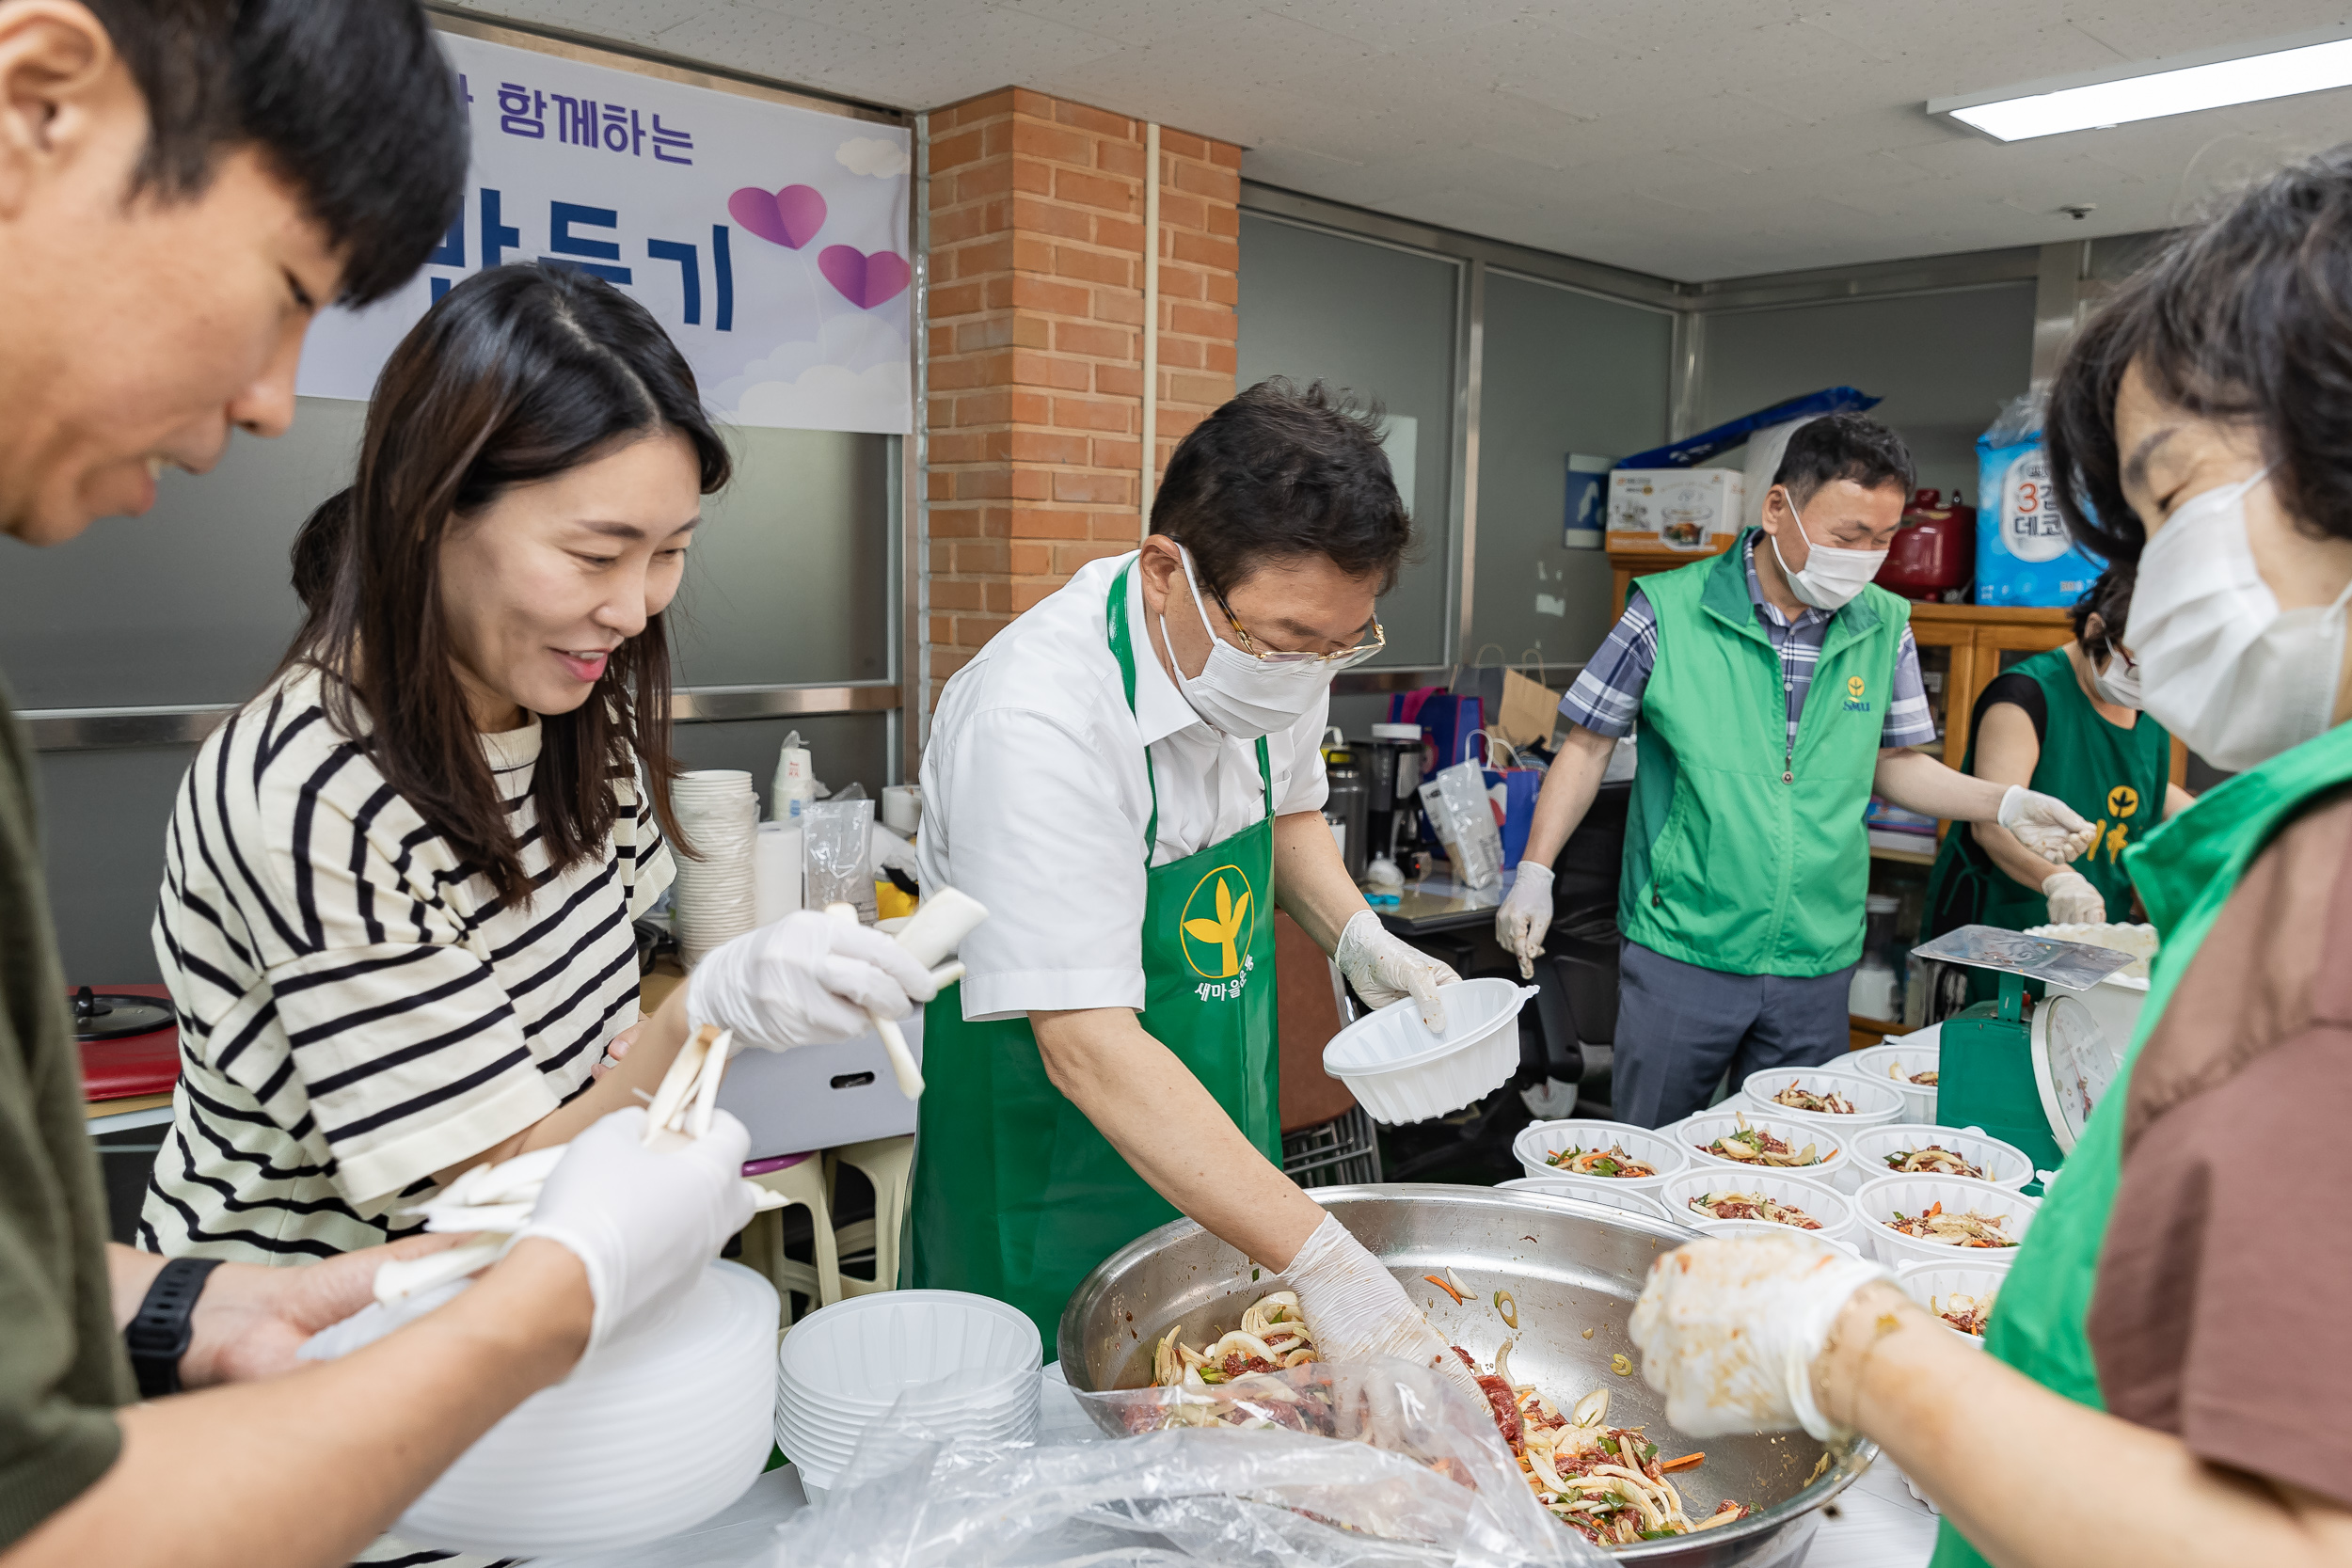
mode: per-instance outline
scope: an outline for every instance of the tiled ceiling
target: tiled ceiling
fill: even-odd
[[[1799,6],[1766,0],[1585,0],[1549,7],[1502,0],[484,0],[464,8],[588,33],[909,110],[931,108],[1012,83],[1240,143],[1248,178],[1406,217],[1691,281],[2164,228],[2194,213],[2214,192],[2294,156],[2352,138],[2352,88],[2002,146],[1925,116],[1925,100],[2352,24],[2352,5],[2308,0],[1903,0]]]

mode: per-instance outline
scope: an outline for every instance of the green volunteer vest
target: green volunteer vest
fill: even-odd
[[[2061,800],[2100,829],[2092,849],[2070,866],[2091,881],[2106,900],[2109,921],[2128,921],[2134,885],[2122,863],[2123,852],[2145,839],[2160,824],[2169,777],[2170,736],[2145,712],[2130,730],[2103,720],[2083,692],[2064,647],[2033,656],[2008,672],[2032,678],[2044,693],[2048,723],[2029,787]],[[2047,904],[2039,888],[2022,885],[1993,863],[1964,825],[1956,825],[1946,836],[1928,886],[1926,936],[1934,937],[1969,923],[2021,929],[2049,922]],[[1973,773],[1977,739],[1972,736],[1961,770]]]
[[[1783,668],[1747,591],[1744,539],[1719,557],[1641,580],[1658,622],[1656,660],[1644,697],[1620,889],[1619,927],[1626,937],[1666,956],[1719,972],[1804,977],[1831,974],[1858,960],[1869,864],[1865,818],[1908,604],[1873,584],[1831,618],[1793,746],[1788,741]]]
[[[2210,791],[2127,855],[2128,869],[2162,938],[2136,1035],[2122,1066],[2036,1217],[1996,1299],[1986,1339],[1987,1352],[2055,1392],[2093,1409],[2105,1409],[2086,1325],[2096,1285],[2098,1262],[2121,1176],[2122,1134],[2132,1071],[2142,1048],[2229,897],[2258,854],[2317,798],[2352,783],[2352,725],[2344,723]],[[1947,1518],[1929,1568],[1987,1568],[1986,1560]]]

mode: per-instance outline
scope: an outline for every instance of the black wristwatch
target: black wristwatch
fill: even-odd
[[[151,1399],[181,1391],[180,1364],[192,1340],[191,1315],[211,1272],[218,1265],[219,1259],[183,1258],[167,1261],[152,1281],[136,1314],[124,1329],[124,1338],[141,1397]]]

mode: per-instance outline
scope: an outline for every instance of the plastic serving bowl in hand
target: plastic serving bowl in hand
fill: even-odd
[[[1765,1069],[1750,1075],[1741,1085],[1743,1098],[1765,1114],[1827,1130],[1848,1138],[1860,1130],[1904,1119],[1906,1101],[1894,1085],[1877,1083],[1827,1068],[1781,1068]],[[1773,1097],[1793,1085],[1807,1092],[1823,1095],[1836,1092],[1856,1107],[1852,1113],[1811,1112],[1778,1102]]]
[[[1525,1177],[1508,1180],[1496,1184],[1498,1189],[1571,1198],[1610,1207],[1652,1220],[1669,1218],[1664,1210],[1650,1195],[1630,1189],[1624,1181],[1549,1177]]]
[[[1484,978],[1455,982],[1441,989],[1448,1028],[1436,1037],[1422,1024],[1418,1003],[1408,997],[1382,1007],[1343,1029],[1324,1047],[1324,1071],[1341,1080],[1375,1120],[1392,1126],[1430,1119],[1475,1102],[1507,1082],[1520,1060],[1516,1018],[1536,988],[1521,988],[1502,979]]]
[[[1688,1164],[1681,1146],[1663,1132],[1616,1121],[1595,1119],[1563,1119],[1534,1122],[1515,1137],[1512,1149],[1528,1178],[1566,1180],[1579,1185],[1652,1192]],[[1547,1156],[1577,1148],[1604,1151],[1620,1147],[1630,1157],[1655,1167],[1657,1175],[1645,1177],[1586,1175],[1549,1164]]]
[[[1899,1122],[1865,1130],[1852,1139],[1851,1158],[1859,1180],[1850,1192],[1859,1191],[1860,1182],[1905,1173],[1891,1170],[1885,1162],[1889,1156],[1932,1145],[1950,1150],[1983,1172],[1983,1180],[2011,1190],[2020,1190],[2035,1178],[2031,1160],[2020,1148],[1973,1129],[1957,1129],[1915,1122]]]
[[[2006,1277],[2007,1269],[1992,1265],[1924,1261],[1904,1264],[1895,1270],[1897,1286],[1920,1306],[1940,1317],[1939,1307],[1947,1305],[1953,1295],[1967,1295],[1982,1303],[1995,1297]],[[1973,1345],[1983,1348],[1983,1337],[1946,1324],[1948,1330]]]
[[[1894,1268],[1909,1262],[1970,1263],[2006,1269],[2014,1260],[2020,1246],[1994,1247],[1966,1246],[1911,1236],[1891,1227],[1896,1212],[1915,1218],[1939,1203],[1947,1215],[1973,1212],[1987,1219],[1999,1218],[2003,1231],[2022,1244],[2038,1207],[2038,1200],[1991,1182],[1955,1177],[1892,1175],[1864,1183],[1852,1200],[1860,1221],[1860,1232],[1879,1260]]]
[[[1840,1071],[1897,1089],[1905,1100],[1903,1120],[1931,1124],[1936,1117],[1937,1086],[1910,1082],[1913,1073],[1937,1073],[1940,1061],[1940,1025],[1932,1025],[1918,1032],[1855,1052],[1824,1066],[1824,1070]]]
[[[1669,1180],[1655,1196],[1672,1219],[1713,1234],[1728,1222],[1690,1205],[1704,1196],[1738,1193],[1761,1196],[1797,1209],[1818,1222],[1820,1230],[1804,1232],[1830,1239],[1851,1239],[1858,1224],[1850,1199],[1828,1185],[1779,1174],[1711,1167],[1688,1170]]]
[[[1781,1117],[1777,1105],[1768,1112],[1736,1098],[1718,1108],[1694,1115],[1664,1131],[1688,1151],[1688,1170],[1756,1171],[1810,1181],[1850,1195],[1861,1182],[1851,1154],[1851,1133]],[[1817,1164],[1805,1165],[1770,1165],[1712,1154],[1705,1147],[1738,1132],[1742,1124],[1787,1143],[1792,1150],[1801,1151],[1809,1144],[1816,1148]]]

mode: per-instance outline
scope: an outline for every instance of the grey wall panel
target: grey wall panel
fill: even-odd
[[[1972,505],[1978,500],[1974,442],[2009,399],[2026,390],[2030,373],[2034,291],[2028,282],[1955,292],[1769,310],[1719,312],[1708,318],[1701,404],[1701,428],[1822,387],[1849,384],[1885,400],[1871,413],[1901,433],[1915,453],[1921,485],[1963,491]]]
[[[1672,316],[1491,271],[1487,273],[1472,645],[1501,644],[1505,661],[1520,662],[1534,647],[1551,664],[1587,658],[1605,636],[1611,621],[1612,574],[1602,550],[1567,550],[1563,542],[1565,461],[1570,451],[1617,459],[1667,439]]]
[[[1411,508],[1418,537],[1418,557],[1379,608],[1389,642],[1384,664],[1442,663],[1454,657],[1446,640],[1447,582],[1454,546],[1449,526],[1454,449],[1455,311],[1460,269],[1453,262],[1245,214],[1241,216],[1238,377],[1243,388],[1278,373],[1303,384],[1320,378],[1417,421]]]
[[[38,757],[47,886],[66,976],[71,984],[155,983],[161,979],[148,935],[162,877],[166,833],[176,793],[196,752],[192,747],[162,747],[47,754]]]

